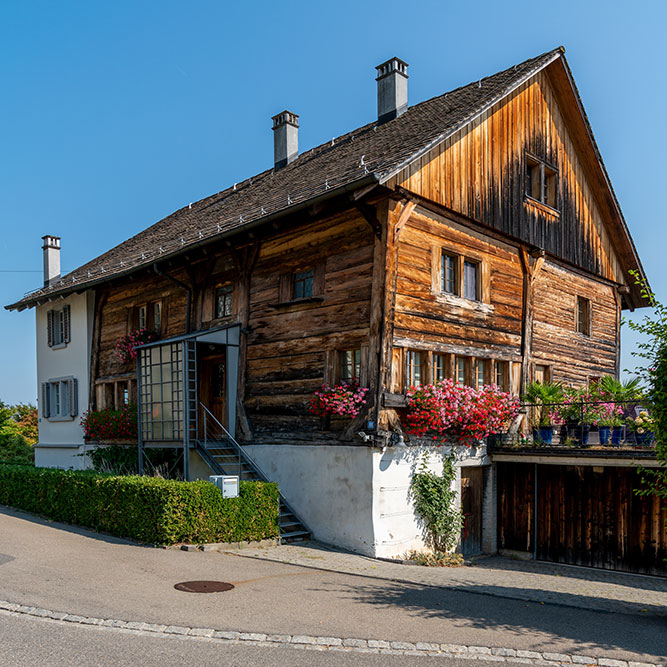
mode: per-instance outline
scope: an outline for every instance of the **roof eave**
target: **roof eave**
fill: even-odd
[[[380,176],[372,172],[361,178],[275,212],[266,215],[229,230],[205,238],[187,245],[171,253],[166,253],[160,258],[159,262],[180,256],[197,248],[247,232],[283,217],[293,214],[322,202],[344,195],[367,185],[380,183]],[[35,298],[26,297],[15,303],[4,306],[6,310],[11,311],[15,310],[20,311],[75,293],[79,293],[116,279],[126,277],[145,269],[155,263],[154,259],[141,264],[115,273],[111,276],[105,276],[69,286],[65,286],[52,292],[36,295]]]

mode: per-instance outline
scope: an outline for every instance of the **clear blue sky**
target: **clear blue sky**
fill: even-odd
[[[481,0],[475,3],[432,1],[246,3],[121,0],[112,3],[24,0],[0,3],[0,126],[3,132],[0,153],[0,301],[4,306],[41,284],[41,236],[48,233],[62,236],[62,267],[69,271],[189,202],[195,201],[272,165],[271,116],[287,107],[300,115],[300,146],[303,150],[373,120],[376,111],[374,66],[395,54],[410,63],[409,97],[411,105],[563,44],[612,181],[654,290],[667,301],[665,187],[667,79],[664,49],[667,9],[665,2],[563,1],[553,2]],[[36,401],[34,311],[2,312],[0,316],[0,399],[7,402]],[[630,366],[632,342],[624,335],[624,366]]]

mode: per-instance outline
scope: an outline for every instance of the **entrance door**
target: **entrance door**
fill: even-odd
[[[461,504],[464,517],[461,545],[463,555],[468,556],[482,553],[482,514],[483,492],[483,469],[479,467],[461,467]]]
[[[227,427],[226,375],[227,371],[226,364],[226,354],[223,352],[200,357],[199,374],[199,392],[200,400],[223,426]],[[201,407],[200,412],[200,437],[204,438],[204,426],[205,422],[208,435],[219,435],[220,429]]]

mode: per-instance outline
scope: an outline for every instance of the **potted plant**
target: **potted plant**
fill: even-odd
[[[611,439],[611,445],[619,445],[621,439],[623,419],[623,408],[612,401],[607,403],[601,403],[598,407],[598,416],[596,421],[599,431],[600,445],[608,445]]]
[[[591,425],[596,422],[598,415],[597,403],[595,401],[595,396],[590,393],[588,389],[584,388],[566,387],[564,391],[563,402],[558,408],[559,415],[566,427],[568,437],[573,438],[579,446],[588,446]]]
[[[563,388],[561,384],[556,382],[545,382],[533,381],[527,388],[521,400],[534,406],[533,429],[534,439],[548,445],[553,442],[554,425],[558,425],[560,418],[555,406],[563,400]]]
[[[654,433],[653,429],[654,425],[654,421],[646,410],[640,410],[639,414],[635,418],[629,417],[626,423],[628,427],[634,434],[636,444],[642,446],[649,446],[653,443]]]

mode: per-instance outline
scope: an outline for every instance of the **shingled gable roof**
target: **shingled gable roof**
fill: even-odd
[[[563,54],[564,50],[560,47],[500,72],[411,107],[398,118],[380,125],[374,122],[305,152],[287,166],[277,170],[269,169],[239,184],[181,209],[65,276],[56,283],[33,292],[5,308],[22,310],[55,297],[81,290],[121,276],[183,252],[190,247],[220,239],[267,219],[288,214],[315,199],[333,196],[369,183],[383,183],[399,170],[471,121]]]

